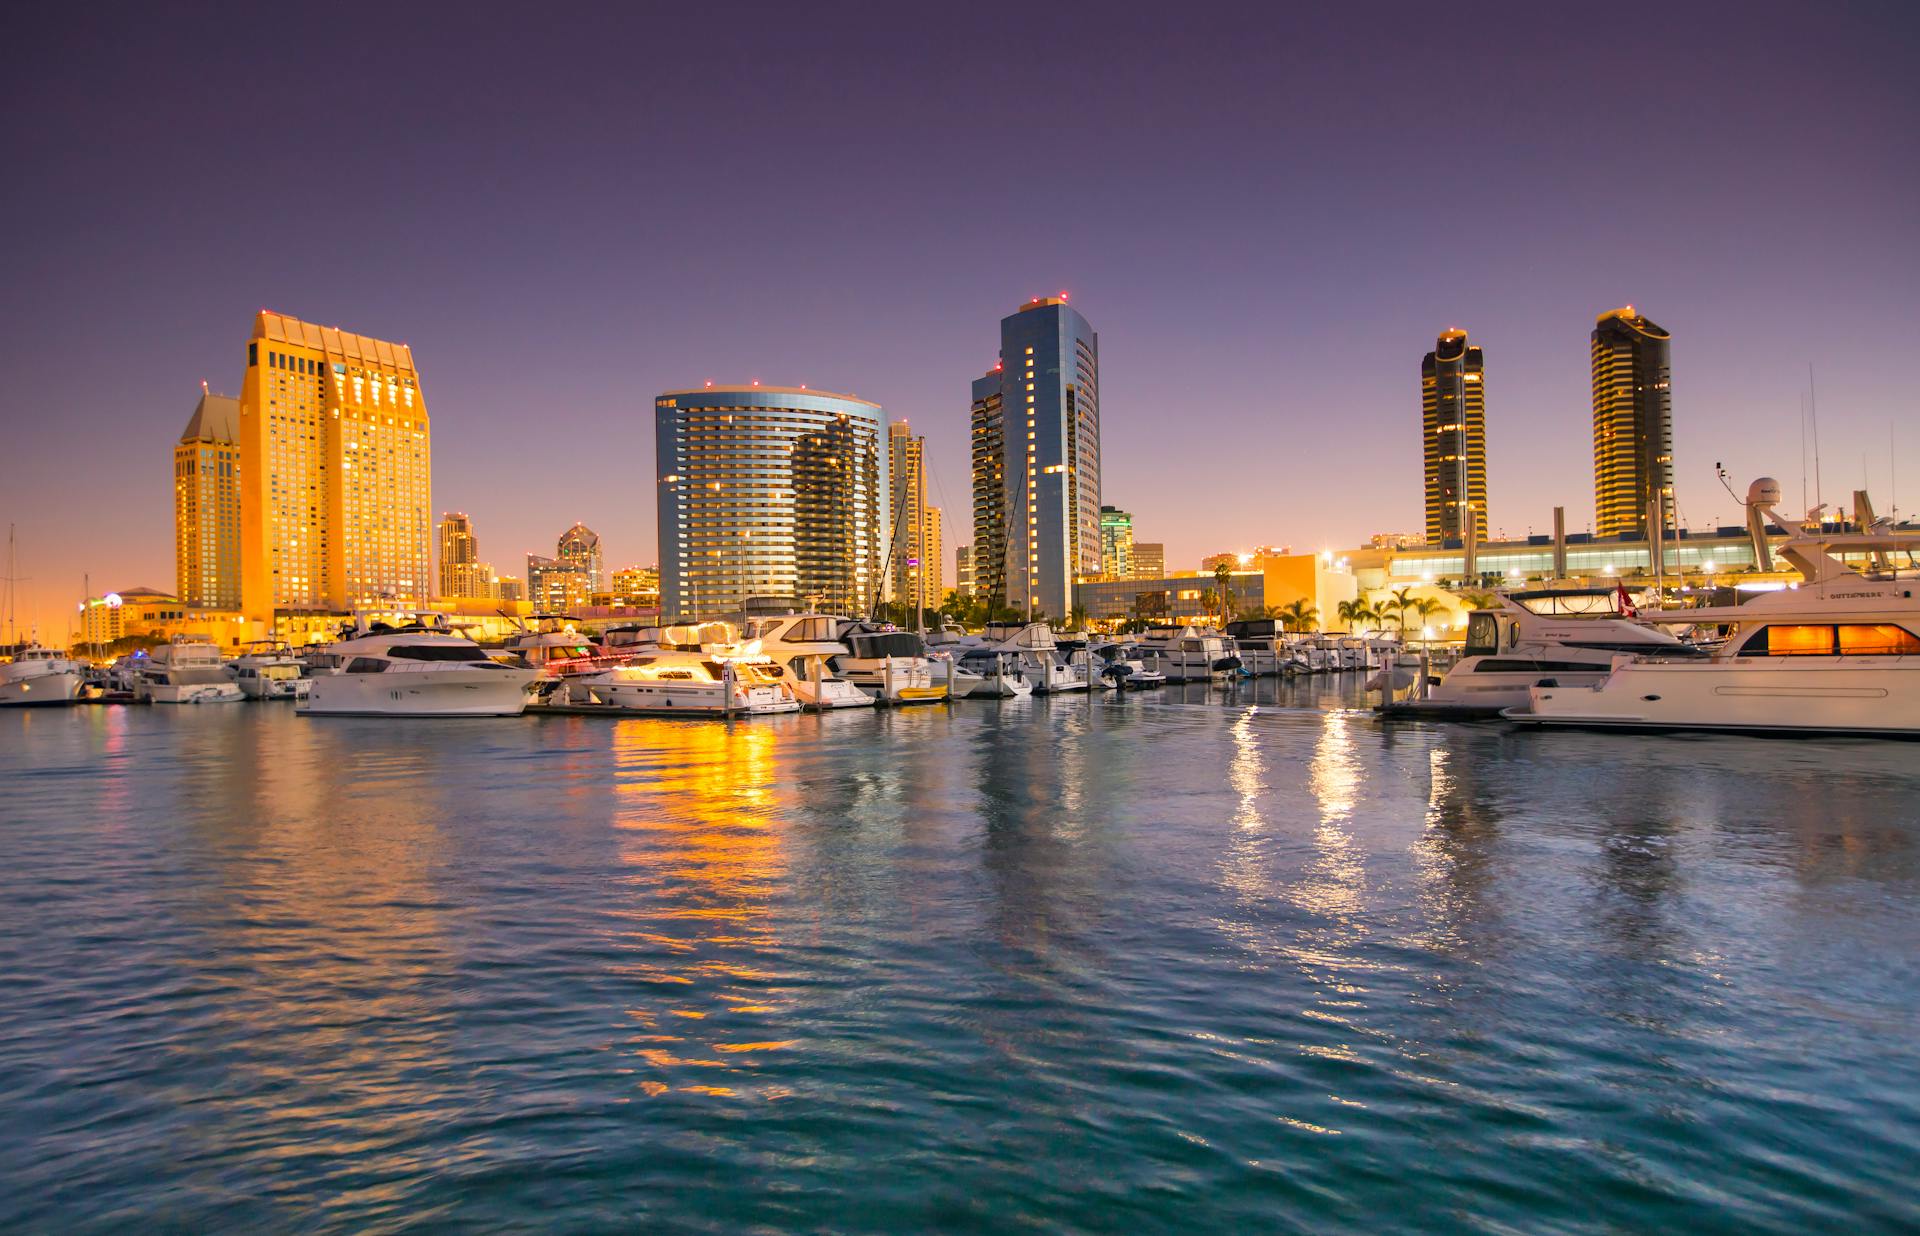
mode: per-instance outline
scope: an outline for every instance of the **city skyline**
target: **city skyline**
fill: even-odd
[[[1457,322],[1497,359],[1488,460],[1492,534],[1542,532],[1559,504],[1575,530],[1593,526],[1589,330],[1611,306],[1639,304],[1683,342],[1672,393],[1679,520],[1696,527],[1738,518],[1711,469],[1776,476],[1798,506],[1804,373],[1816,370],[1827,502],[1866,483],[1884,512],[1920,481],[1919,410],[1903,381],[1916,250],[1904,217],[1920,175],[1900,153],[1920,111],[1887,28],[1914,29],[1904,12],[1836,11],[1811,27],[1788,8],[1759,8],[1728,29],[1701,12],[1663,16],[1663,40],[1625,68],[1549,13],[1490,21],[1476,81],[1445,80],[1450,116],[1476,133],[1476,167],[1431,173],[1431,194],[1396,203],[1384,176],[1428,143],[1437,72],[1378,38],[1395,17],[1314,18],[1277,41],[1112,22],[1092,30],[1102,74],[1052,64],[1037,52],[1067,18],[1039,17],[1033,47],[993,70],[1008,86],[1059,74],[1073,100],[1055,120],[1074,172],[1009,203],[953,187],[952,173],[1002,140],[1017,106],[945,88],[976,68],[962,55],[928,51],[854,74],[842,92],[772,110],[794,78],[749,85],[701,119],[650,107],[590,45],[624,26],[600,17],[565,38],[524,29],[478,37],[525,56],[524,84],[479,94],[459,56],[429,51],[407,75],[333,31],[311,31],[296,52],[214,20],[127,18],[125,47],[28,18],[35,54],[6,89],[36,100],[46,123],[4,139],[33,192],[12,194],[0,212],[34,252],[9,301],[4,345],[16,402],[7,426],[17,458],[77,462],[80,444],[107,444],[115,501],[103,503],[53,465],[10,476],[0,517],[20,526],[20,619],[59,629],[84,590],[167,582],[174,547],[157,460],[202,381],[231,390],[234,340],[260,305],[411,345],[434,392],[433,511],[470,510],[501,561],[550,543],[551,527],[582,518],[604,534],[609,559],[650,561],[656,528],[645,490],[648,394],[708,381],[823,386],[877,402],[927,436],[928,504],[946,512],[948,542],[968,540],[967,409],[954,392],[994,361],[979,325],[1030,296],[1068,292],[1104,335],[1102,492],[1184,567],[1214,549],[1280,541],[1319,548],[1422,527],[1419,444],[1408,431],[1407,358]],[[643,191],[663,163],[685,176],[793,148],[871,182],[862,210],[675,199]],[[563,492],[526,478],[569,444],[632,447],[632,482]],[[1601,97],[1664,175],[1627,186],[1578,139]],[[230,100],[268,89],[312,135],[306,151],[264,152]],[[873,46],[844,20],[791,18],[736,37],[747,48]],[[303,187],[262,217],[226,191],[254,163]],[[605,105],[534,102],[566,65]],[[1167,431],[1198,424],[1228,444],[1173,459]],[[1265,460],[1286,472],[1280,486],[1216,475]],[[399,16],[395,40],[430,45],[428,14]],[[177,74],[181,62],[236,66],[218,85]],[[1782,315],[1796,323],[1785,365],[1767,343]],[[346,103],[322,69],[359,60]],[[802,305],[761,289],[814,283]],[[1435,246],[1436,228],[1474,243]],[[1310,449],[1333,466],[1288,462]],[[89,363],[109,339],[115,364]]]

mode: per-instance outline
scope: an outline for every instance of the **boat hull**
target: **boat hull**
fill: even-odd
[[[0,683],[0,706],[14,707],[29,706],[56,706],[70,704],[78,699],[82,683],[82,675],[76,671],[57,671],[49,673],[11,679]]]
[[[309,693],[311,680],[306,678],[292,679],[242,678],[236,683],[248,699],[275,700],[291,700],[304,699]]]
[[[162,705],[179,705],[241,702],[245,697],[239,687],[231,682],[167,683],[153,683],[144,681],[136,685],[133,695],[136,701]]]
[[[528,699],[526,687],[536,677],[533,671],[513,669],[474,669],[442,669],[427,673],[378,673],[326,675],[312,679],[307,698],[298,708],[303,715],[361,715],[447,717],[518,716],[524,711]]]
[[[1592,728],[1718,730],[1748,733],[1837,733],[1920,737],[1920,662],[1913,658],[1860,656],[1847,657],[1756,658],[1698,664],[1644,662],[1620,664],[1599,686],[1585,688],[1561,685],[1533,686],[1526,712],[1510,710],[1505,715],[1521,723]]]
[[[606,706],[637,713],[715,717],[799,712],[801,704],[791,693],[772,686],[737,687],[731,709],[727,708],[724,684],[665,680],[640,680],[634,681],[583,679],[568,685],[568,697],[574,702]]]

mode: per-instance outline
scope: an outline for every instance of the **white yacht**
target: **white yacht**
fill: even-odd
[[[972,645],[965,630],[956,624],[948,623],[937,629],[922,630],[921,634],[932,679],[936,685],[946,685],[949,699],[961,699],[973,694],[984,684],[983,676],[961,665],[961,660]]]
[[[630,661],[636,650],[646,645],[637,642],[616,650],[606,647],[568,625],[549,624],[542,629],[522,629],[506,639],[498,651],[534,669],[543,680],[563,680],[600,673]],[[729,630],[724,639],[732,638]]]
[[[1245,670],[1255,677],[1274,676],[1300,672],[1304,664],[1296,661],[1284,623],[1275,618],[1237,619],[1226,626],[1226,641],[1240,659]]]
[[[1801,572],[1801,582],[1734,606],[1661,612],[1662,621],[1727,625],[1727,639],[1711,657],[1619,656],[1605,679],[1589,688],[1548,682],[1531,687],[1529,708],[1505,714],[1522,723],[1568,726],[1766,732],[1813,732],[1920,737],[1920,571],[1915,571],[1920,532],[1871,529],[1852,533],[1810,532],[1780,519],[1771,508],[1779,502],[1778,483],[1764,477],[1749,489],[1748,508],[1788,533],[1788,541],[1772,549]],[[1866,570],[1856,570],[1839,555],[1866,558]]]
[[[895,704],[944,702],[950,695],[947,681],[936,682],[924,639],[918,634],[855,623],[846,624],[839,635],[850,651],[832,659],[832,667],[843,678],[873,695],[878,701]]]
[[[73,703],[80,695],[85,669],[81,663],[34,643],[18,648],[10,662],[0,665],[0,706],[63,705]]]
[[[842,620],[828,615],[810,613],[750,619],[746,632],[748,639],[759,642],[761,651],[784,669],[794,693],[804,706],[820,710],[874,705],[875,698],[835,673],[832,668],[835,658],[847,656],[851,649],[838,637]]]
[[[1700,651],[1661,628],[1630,615],[1621,588],[1525,590],[1500,596],[1492,607],[1469,614],[1464,654],[1424,698],[1429,711],[1492,716],[1507,709],[1527,707],[1530,688],[1548,679],[1565,686],[1593,686],[1606,678],[1620,653],[1698,656]]]
[[[338,669],[312,677],[309,694],[299,711],[313,715],[388,715],[442,717],[520,715],[538,671],[499,664],[471,640],[454,633],[444,614],[414,614],[397,625],[360,618],[352,634],[325,647]]]
[[[226,665],[226,671],[246,697],[254,699],[302,699],[307,695],[311,681],[302,675],[305,667],[286,644],[276,641],[257,641],[247,645],[241,654]]]
[[[662,646],[638,653],[625,663],[603,671],[569,678],[564,687],[570,703],[609,706],[642,713],[722,717],[797,712],[803,707],[784,668],[762,653],[752,641],[743,645],[717,644],[694,649]]]
[[[1153,626],[1140,639],[1137,645],[1146,668],[1164,675],[1168,682],[1223,680],[1240,668],[1241,660],[1225,638],[1188,625]]]
[[[1097,662],[1095,678],[1102,686],[1116,690],[1137,690],[1164,685],[1166,681],[1164,674],[1147,668],[1134,644],[1129,641],[1121,640],[1102,643],[1091,643],[1088,647],[1092,662]]]
[[[977,672],[991,667],[991,662],[975,655],[982,651],[1011,655],[1031,693],[1056,693],[1090,690],[1091,672],[1084,656],[1076,661],[1063,654],[1050,627],[1045,623],[1024,624],[989,624],[975,646],[962,658],[964,666]],[[1016,690],[1009,694],[1025,694]]]
[[[241,689],[227,674],[217,645],[208,636],[184,634],[173,637],[167,645],[155,648],[138,668],[133,685],[134,699],[138,702],[161,704],[234,703],[245,698]]]

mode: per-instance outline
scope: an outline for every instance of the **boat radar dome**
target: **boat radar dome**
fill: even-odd
[[[1779,482],[1771,477],[1763,477],[1754,481],[1749,488],[1746,501],[1747,505],[1757,507],[1777,505],[1781,500],[1781,492]]]

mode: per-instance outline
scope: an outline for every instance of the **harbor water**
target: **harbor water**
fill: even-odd
[[[1226,691],[1203,688],[720,722],[562,717],[458,721],[300,717],[285,705],[78,708],[0,714],[0,1227],[8,1231],[486,1229],[1144,1231],[1913,1231],[1920,1220],[1920,747],[1888,742],[1513,732],[1496,725],[1381,725],[1328,679]]]

